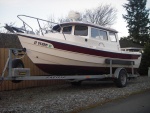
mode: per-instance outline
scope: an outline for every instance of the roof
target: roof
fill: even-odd
[[[119,40],[120,44],[120,47],[123,48],[144,48],[144,47],[140,45],[129,40]]]
[[[91,23],[77,22],[78,21],[74,22],[70,22],[62,23],[53,27],[53,29],[57,29],[61,26],[70,25],[82,25],[89,26],[101,29],[103,29],[108,31],[117,32],[115,33],[119,32],[114,29],[105,27]]]

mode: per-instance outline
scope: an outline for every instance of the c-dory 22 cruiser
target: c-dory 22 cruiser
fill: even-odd
[[[48,31],[44,34],[39,22],[39,21],[43,21],[50,22],[45,20],[37,18],[24,15],[18,15],[19,19],[23,21],[24,27],[27,26],[31,28],[27,23],[21,19],[21,16],[30,17],[28,18],[37,19],[42,35],[36,35],[33,31],[29,33],[30,32],[20,30],[14,27],[11,28],[16,31],[20,41],[23,48],[26,48],[27,54],[34,64],[44,71],[50,74],[67,75],[78,75],[89,74],[87,75],[94,74],[108,74],[110,70],[110,61],[112,64],[112,72],[113,74],[117,67],[121,67],[126,68],[128,73],[132,73],[132,66],[135,73],[140,65],[141,57],[141,53],[137,52],[133,52],[121,51],[119,42],[116,30],[104,27],[90,23],[86,22],[82,22],[76,21],[58,24],[53,27],[51,31]]]
[[[141,58],[141,53],[137,52],[133,52],[121,51],[119,42],[116,30],[104,27],[90,23],[79,22],[75,21],[77,22],[69,22],[56,25],[52,28],[51,32],[48,31],[44,34],[41,27],[42,36],[38,35],[36,35],[33,33],[28,34],[27,32],[24,32],[17,30],[17,34],[21,43],[22,47],[27,49],[27,54],[34,64],[44,71],[50,74],[72,75],[91,74],[105,74],[109,73],[110,61],[112,61],[112,72],[114,72],[116,68],[121,67],[126,68],[127,72],[131,74],[132,68],[133,66],[135,73],[138,68],[140,64]],[[23,21],[24,25],[28,26],[20,17],[26,15],[19,15],[18,17]],[[25,16],[35,19],[39,20],[46,21],[38,18],[27,16]]]
[[[31,60],[37,66],[43,71],[52,75],[51,77],[47,76],[40,77],[38,76],[31,77],[27,76],[25,78],[19,77],[17,73],[22,71],[28,76],[25,71],[29,69],[23,69],[23,62],[19,59],[15,59],[11,62],[7,62],[3,72],[6,70],[7,63],[9,66],[9,77],[5,80],[35,80],[56,79],[64,79],[74,81],[75,79],[75,84],[85,79],[94,79],[98,80],[104,78],[110,78],[115,81],[115,82],[118,87],[122,87],[126,86],[128,76],[129,77],[133,77],[129,75],[135,75],[140,64],[141,58],[141,52],[135,52],[123,51],[121,50],[116,30],[108,28],[93,24],[92,23],[75,21],[58,24],[53,26],[51,30],[44,30],[41,28],[40,21],[42,21],[55,24],[51,22],[46,20],[24,15],[18,15],[18,18],[22,21],[24,25],[24,29],[20,29],[15,27],[6,26],[5,28],[12,32],[17,34],[22,46]],[[37,20],[40,29],[41,35],[34,34],[32,27],[31,27],[20,17],[26,17]],[[31,28],[33,31],[28,31],[25,27]],[[10,49],[9,55],[11,54],[14,49]],[[11,56],[8,57],[9,61],[11,61]],[[11,79],[10,76],[14,76],[12,75],[16,76]],[[4,72],[1,76],[4,77]],[[13,74],[10,73],[13,72]]]

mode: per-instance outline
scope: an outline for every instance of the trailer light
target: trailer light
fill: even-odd
[[[86,79],[92,78],[90,76],[86,76]]]

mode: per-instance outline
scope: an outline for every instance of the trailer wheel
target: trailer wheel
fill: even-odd
[[[80,86],[82,82],[83,81],[78,81],[76,82],[71,82],[71,85],[74,86]]]
[[[23,64],[22,60],[18,59],[14,59],[13,61],[12,59],[12,68],[24,68],[24,64]],[[23,80],[12,80],[13,83],[19,83]]]
[[[18,59],[14,59],[13,61],[12,59],[12,68],[24,68],[24,64],[23,64],[22,60]]]
[[[119,78],[116,78],[114,82],[115,82],[116,86],[120,88],[125,87],[126,87],[127,83],[127,72],[123,69],[121,70],[120,71],[118,77]]]

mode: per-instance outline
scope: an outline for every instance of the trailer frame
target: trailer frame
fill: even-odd
[[[30,68],[12,68],[12,61],[15,59],[19,59],[23,58],[26,54],[26,49],[24,48],[20,49],[14,48],[10,48],[8,52],[8,57],[4,68],[1,76],[0,77],[0,81],[7,80],[17,81],[28,80],[67,80],[73,83],[79,83],[80,81],[89,80],[99,80],[103,79],[108,78],[115,80],[117,80],[121,82],[121,79],[127,79],[123,82],[126,82],[123,86],[122,84],[121,87],[125,87],[127,83],[127,80],[129,78],[135,78],[139,76],[140,75],[134,74],[133,62],[131,62],[132,73],[130,74],[129,75],[124,67],[120,68],[120,67],[116,69],[114,74],[112,73],[113,63],[113,59],[107,59],[107,62],[110,66],[110,72],[109,74],[97,75],[68,75],[70,76],[63,75],[58,76],[60,75],[47,76],[49,75],[43,76],[31,76],[30,73]],[[120,74],[122,70],[123,70],[125,74],[124,77],[126,78],[120,78]],[[14,54],[14,56],[22,56],[19,58],[12,58],[12,54]],[[8,74],[9,75],[5,76],[5,72],[8,67]]]

